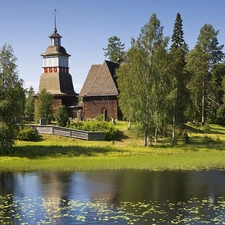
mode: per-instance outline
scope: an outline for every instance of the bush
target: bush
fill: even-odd
[[[75,121],[71,121],[69,127],[70,128],[79,130],[92,131],[103,131],[105,132],[105,136],[106,140],[112,140],[115,136],[117,134],[118,130],[115,126],[115,125],[109,122],[99,121],[87,121],[85,122],[81,121],[77,122]]]
[[[94,118],[94,120],[99,121],[104,121],[103,118],[103,114],[101,114],[97,116]],[[110,121],[110,119],[107,115],[106,121]]]
[[[25,126],[22,128],[21,128],[18,134],[18,140],[29,141],[33,141],[37,140],[38,136],[37,132],[31,127]]]
[[[184,130],[183,137],[183,141],[185,144],[189,144],[190,143],[190,139],[188,133],[185,131]]]
[[[209,136],[205,135],[203,141],[204,144],[207,144],[214,143],[214,140]]]
[[[66,125],[68,121],[68,114],[66,109],[65,106],[60,106],[62,107],[59,107],[56,113],[55,119],[56,119],[58,125],[62,127],[66,127]]]

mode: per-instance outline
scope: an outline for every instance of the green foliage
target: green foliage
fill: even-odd
[[[10,154],[11,149],[14,143],[14,141],[16,137],[17,131],[18,133],[18,128],[15,124],[7,122],[0,122],[0,155],[6,155]]]
[[[120,40],[121,39],[116,36],[111,36],[113,37],[108,38],[108,44],[106,48],[103,48],[103,49],[105,52],[104,56],[109,58],[110,61],[117,63],[123,63],[121,62],[125,61],[125,54],[124,47],[125,49],[125,44],[122,44]]]
[[[210,89],[212,84],[212,78],[211,73],[214,66],[219,63],[224,59],[224,54],[222,51],[224,45],[219,45],[217,37],[220,31],[215,31],[212,25],[206,23],[201,29],[198,37],[198,41],[193,50],[190,51],[187,56],[187,64],[186,68],[189,72],[191,76],[188,85],[191,95],[192,104],[195,106],[192,108],[196,110],[192,113],[196,115],[195,119],[199,121],[200,117],[202,124],[204,124],[207,116],[206,113],[207,104],[209,99],[213,100],[210,95],[211,93]]]
[[[225,92],[225,85],[224,87],[225,81],[224,79],[225,75],[225,62],[217,64],[212,68],[210,75],[210,79],[209,82],[207,100],[207,106],[206,110],[207,114],[207,121],[210,121],[210,123],[217,123],[222,125],[225,121],[225,117],[222,116],[221,111],[221,106],[222,108],[224,103],[223,99],[223,96]]]
[[[212,138],[210,136],[206,135],[205,134],[203,142],[206,144],[209,144],[214,142]]]
[[[183,141],[185,144],[189,144],[190,142],[190,138],[186,130],[185,132],[184,130],[183,135]]]
[[[38,139],[38,135],[36,131],[33,128],[29,126],[24,126],[22,127],[21,127],[17,137],[18,140],[29,141],[34,141]]]
[[[24,109],[25,93],[23,87],[23,80],[19,79],[18,75],[16,62],[17,60],[13,53],[13,48],[9,45],[5,44],[0,50],[0,155],[4,154],[9,154],[11,148],[14,142],[14,138],[16,137],[17,127],[15,118],[20,118],[23,114]]]
[[[55,118],[57,122],[57,125],[62,127],[66,127],[66,125],[68,121],[68,113],[65,106],[61,106],[56,112]]]
[[[188,80],[188,74],[185,70],[185,60],[187,49],[187,45],[183,37],[183,28],[181,16],[178,12],[177,14],[176,21],[175,21],[173,33],[172,38],[172,44],[170,50],[170,68],[172,83],[171,81],[172,87],[172,89],[170,94],[171,102],[171,106],[172,114],[175,120],[175,123],[179,125],[185,122],[186,122],[185,113],[189,100],[188,102],[189,95],[188,91],[186,87]]]
[[[189,93],[186,87],[188,80],[187,78],[188,74],[185,70],[185,59],[188,49],[183,37],[183,28],[181,16],[178,12],[177,14],[176,21],[175,21],[173,33],[172,38],[172,43],[169,54],[170,58],[170,67],[171,87],[171,91],[168,97],[171,103],[170,106],[170,110],[171,120],[173,124],[172,127],[172,143],[176,144],[176,128],[180,127],[182,123],[186,122],[186,115],[187,107],[189,104]]]
[[[94,120],[99,121],[104,121],[104,119],[103,114],[101,114],[97,116],[94,118]],[[108,117],[107,116],[106,121],[110,121],[110,118]]]
[[[42,118],[48,119],[50,122],[53,116],[52,102],[53,96],[45,89],[43,89],[43,90],[39,92],[37,102],[37,107],[35,111],[35,121],[38,122]]]
[[[184,52],[184,53],[188,51],[186,42],[185,41],[183,35],[184,35],[183,28],[183,23],[182,23],[183,21],[181,17],[180,13],[177,13],[176,18],[174,25],[173,33],[171,39],[172,42],[171,49],[175,49],[178,48],[183,50]]]
[[[32,86],[31,85],[28,91],[27,90],[27,95],[25,104],[25,108],[24,113],[26,117],[28,117],[29,120],[33,120],[34,116],[34,99],[33,94],[34,96],[34,90]]]
[[[155,14],[153,14],[148,23],[144,25],[137,40],[132,39],[132,46],[127,55],[127,63],[123,65],[117,70],[116,74],[118,77],[118,87],[120,92],[119,99],[119,104],[123,114],[127,120],[137,122],[145,139],[144,145],[147,146],[147,137],[154,134],[152,131],[156,129],[159,130],[168,123],[169,109],[170,102],[168,101],[168,95],[170,91],[171,81],[168,71],[169,65],[168,54],[166,50],[168,43],[168,37],[163,37],[163,28],[160,23]]]
[[[103,131],[105,132],[105,136],[106,140],[111,140],[114,138],[118,131],[115,126],[115,125],[109,122],[100,121],[92,120],[90,121],[71,121],[69,127],[73,129],[89,131]]]

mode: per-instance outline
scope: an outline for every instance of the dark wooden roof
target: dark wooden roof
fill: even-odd
[[[74,90],[73,86],[72,79],[71,75],[68,73],[63,73],[59,72],[61,73],[43,73],[40,78],[39,89],[39,91],[45,89],[49,92],[54,95],[62,94],[67,95],[77,95]]]
[[[46,52],[40,55],[43,56],[49,56],[56,55],[67,56],[69,57],[70,55],[66,52],[65,48],[61,46],[57,46],[53,45],[54,46],[50,46],[46,48]]]
[[[103,64],[96,64],[92,65],[87,76],[80,93],[80,96],[106,96],[119,95],[116,83],[115,72],[116,68],[118,68],[119,64],[105,60]]]

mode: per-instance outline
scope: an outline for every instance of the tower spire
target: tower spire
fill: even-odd
[[[55,25],[54,29],[54,33],[57,33],[56,20],[56,15],[57,11],[58,10],[54,9],[54,25]]]

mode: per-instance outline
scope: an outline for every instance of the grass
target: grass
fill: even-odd
[[[0,157],[0,170],[20,170],[24,171],[29,170],[90,170],[123,169],[131,169],[166,170],[196,170],[225,169],[225,128],[221,126],[212,124],[203,126],[193,126],[189,125],[185,128],[190,138],[190,144],[187,145],[180,143],[176,146],[172,146],[168,144],[167,140],[160,140],[157,145],[146,147],[142,147],[143,143],[143,139],[136,139],[127,128],[127,123],[118,121],[116,125],[120,132],[113,142],[107,141],[87,141],[58,136],[46,135],[42,135],[38,141],[34,142],[17,141],[10,156],[4,156]]]

